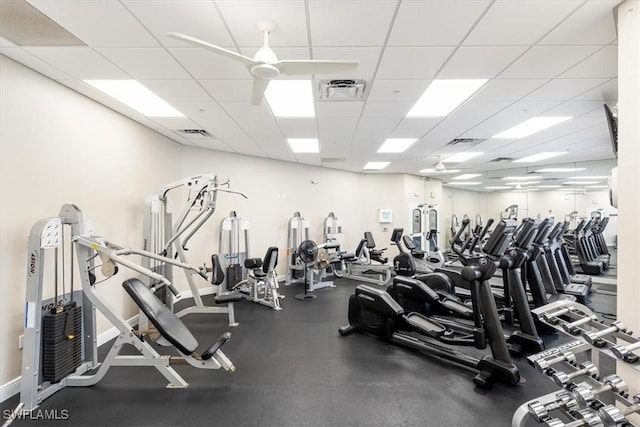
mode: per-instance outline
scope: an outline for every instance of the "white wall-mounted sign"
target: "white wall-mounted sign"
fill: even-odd
[[[392,221],[392,209],[388,208],[380,208],[379,211],[379,222],[382,223],[391,223]]]

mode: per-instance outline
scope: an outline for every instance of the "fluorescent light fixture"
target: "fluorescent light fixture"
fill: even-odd
[[[452,179],[457,180],[465,180],[474,178],[483,175],[481,174],[463,174],[452,178]]]
[[[584,188],[587,188],[595,189],[598,188],[609,188],[609,186],[607,185],[589,185]]]
[[[311,81],[307,80],[271,80],[268,85],[264,95],[275,117],[315,117],[312,86]]]
[[[512,176],[508,177],[504,177],[501,179],[506,180],[533,180],[540,179],[540,177],[538,176]]]
[[[535,172],[544,173],[546,172],[553,173],[574,172],[583,170],[586,168],[543,168],[545,169],[540,169],[535,171]]]
[[[366,170],[379,170],[383,169],[388,166],[390,162],[377,162],[373,161],[375,162],[369,162],[365,165],[363,169]]]
[[[561,117],[535,117],[525,121],[492,137],[492,138],[503,139],[516,139],[523,138],[550,127],[573,118],[568,116],[563,116]]]
[[[538,191],[538,189],[536,188],[517,188],[513,191],[522,191],[526,192],[533,191]]]
[[[577,180],[587,179],[585,180],[602,179],[607,179],[610,177],[606,176],[575,176],[570,178]]]
[[[597,181],[568,181],[563,183],[565,185],[584,185],[595,184],[599,184],[599,182]]]
[[[417,101],[408,113],[406,117],[442,117],[446,116],[459,105],[468,98],[487,82],[487,79],[434,79]]]
[[[567,154],[567,152],[544,152],[515,160],[513,162],[524,163],[529,163],[536,162],[544,160],[562,155]]]
[[[319,153],[319,148],[318,139],[312,138],[289,138],[287,140],[291,148],[294,153]]]
[[[379,153],[402,153],[412,145],[418,138],[388,138],[377,151]]]
[[[433,168],[426,168],[428,169],[423,169],[418,172],[421,173],[429,173],[446,174],[457,173],[461,171],[462,170],[456,169],[448,169],[440,171],[437,170]]]
[[[562,186],[558,185],[539,185],[538,188],[559,188]]]
[[[84,82],[133,109],[148,117],[184,117],[184,115],[165,101],[136,80],[84,80]]]
[[[466,161],[481,155],[485,153],[481,152],[462,152],[450,156],[442,160],[442,162],[449,163],[457,163]]]
[[[514,186],[521,185],[532,185],[537,184],[540,182],[538,181],[519,181],[517,182],[509,182],[504,184],[507,185],[516,185]]]
[[[503,186],[488,186],[483,188],[491,190],[498,190],[511,189],[511,187]]]
[[[480,182],[472,182],[465,181],[461,182],[448,182],[448,184],[455,185],[459,185],[470,186],[479,185],[482,183]]]

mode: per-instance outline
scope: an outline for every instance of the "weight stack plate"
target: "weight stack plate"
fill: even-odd
[[[43,344],[42,373],[43,381],[54,383],[58,382],[66,376],[75,371],[82,361],[82,348],[81,344],[82,330],[82,308],[69,303],[60,313],[46,314],[43,318]]]

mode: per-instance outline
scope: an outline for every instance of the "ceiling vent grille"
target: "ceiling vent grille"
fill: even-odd
[[[360,100],[364,99],[365,93],[367,86],[366,81],[362,79],[333,79],[331,80],[321,80],[318,84],[318,101],[347,101]]]
[[[467,147],[471,147],[476,145],[482,142],[486,141],[486,139],[476,138],[455,138],[447,143],[446,145],[449,146],[464,145]]]
[[[325,158],[321,158],[321,163],[343,163],[345,162],[345,158],[335,157],[323,157]]]
[[[187,138],[194,139],[200,139],[209,138],[212,136],[206,130],[202,129],[181,129],[177,131],[177,132],[183,136],[186,136]]]
[[[498,162],[511,161],[515,160],[515,158],[505,157],[499,157],[489,161],[492,162]]]

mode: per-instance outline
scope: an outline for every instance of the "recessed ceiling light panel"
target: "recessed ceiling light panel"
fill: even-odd
[[[442,160],[442,162],[447,163],[457,163],[466,161],[484,154],[483,152],[462,152],[450,156]]]
[[[275,117],[315,117],[315,113],[311,81],[307,80],[271,80],[265,92],[265,97]]]
[[[369,162],[365,165],[363,169],[366,170],[379,170],[383,169],[388,166],[390,162],[378,162],[372,161],[374,162]]]
[[[319,148],[318,139],[312,138],[289,138],[287,140],[291,148],[294,153],[319,153]]]
[[[418,139],[414,138],[388,138],[377,151],[379,153],[399,153],[403,152],[411,146]]]
[[[482,174],[475,173],[472,173],[468,174],[463,174],[452,178],[452,179],[457,180],[465,180],[470,179],[481,176]]]
[[[525,121],[492,137],[496,139],[520,139],[538,132],[568,120],[573,117],[564,116],[562,117],[535,117]]]
[[[536,162],[544,160],[562,155],[567,154],[567,152],[544,152],[518,159],[513,162],[520,163],[529,163]]]
[[[407,117],[442,117],[446,116],[474,93],[487,82],[487,79],[434,79],[416,102],[407,115]]]
[[[150,90],[136,80],[84,80],[84,82],[133,109],[148,117],[184,117],[184,115]]]

